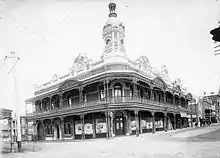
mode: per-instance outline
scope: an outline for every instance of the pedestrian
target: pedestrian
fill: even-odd
[[[196,128],[198,126],[198,122],[196,122],[195,124]]]

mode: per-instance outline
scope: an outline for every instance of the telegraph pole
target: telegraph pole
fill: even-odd
[[[18,152],[21,152],[22,147],[21,140],[21,135],[20,120],[20,116],[19,107],[20,109],[19,104],[20,106],[18,91],[17,84],[16,67],[17,64],[20,59],[19,57],[15,56],[15,53],[13,52],[11,52],[10,56],[5,56],[6,61],[7,59],[11,59],[13,60],[13,64],[8,73],[8,74],[12,73],[13,77],[14,85],[13,84],[14,90],[14,96],[13,101],[14,99],[14,105],[16,114],[17,126],[17,142]]]

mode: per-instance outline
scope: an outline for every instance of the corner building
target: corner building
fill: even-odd
[[[75,58],[72,66],[70,72],[63,76],[54,75],[51,81],[41,85],[35,85],[35,96],[26,100],[26,104],[32,104],[34,108],[34,112],[28,114],[28,120],[34,122],[34,134],[38,140],[55,140],[78,139],[85,139],[105,137],[114,137],[120,135],[129,135],[136,134],[137,136],[141,133],[172,130],[178,128],[188,127],[188,120],[187,116],[196,114],[196,111],[189,110],[188,103],[192,98],[191,94],[186,92],[182,87],[180,79],[174,82],[170,81],[166,67],[162,66],[160,72],[151,66],[146,56],[140,56],[137,60],[133,61],[127,57],[124,45],[125,35],[125,27],[122,22],[118,19],[115,11],[116,7],[116,3],[109,3],[109,18],[103,28],[104,50],[100,60],[95,62],[88,58],[84,55],[80,55]]]

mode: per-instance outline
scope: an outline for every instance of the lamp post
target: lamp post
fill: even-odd
[[[17,85],[16,70],[16,66],[18,62],[20,59],[19,57],[15,56],[15,53],[13,52],[11,52],[10,56],[5,56],[6,61],[7,59],[11,59],[13,60],[13,64],[11,68],[8,73],[9,75],[12,72],[14,84],[13,87],[14,85],[14,103],[16,115],[17,125],[17,140],[18,152],[21,152],[22,147],[21,140],[21,135],[20,120],[19,107],[20,109],[19,105],[19,101],[18,90]]]

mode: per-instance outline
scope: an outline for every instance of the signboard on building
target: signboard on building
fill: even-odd
[[[141,128],[143,129],[147,129],[147,125],[146,122],[147,124],[146,120],[141,120]]]
[[[136,121],[135,120],[130,122],[130,127],[132,131],[135,131],[136,129]]]
[[[77,135],[81,135],[82,133],[82,125],[80,121],[76,121],[75,124],[75,134]]]
[[[106,124],[105,119],[101,119],[103,118],[99,119],[96,119],[96,133],[106,133],[107,132],[107,128]]]
[[[146,122],[147,129],[152,129],[153,127],[153,123],[151,122]]]
[[[163,121],[161,120],[159,121],[155,121],[155,128],[163,128]]]
[[[91,123],[86,123],[84,126],[85,134],[93,134],[93,128]]]

